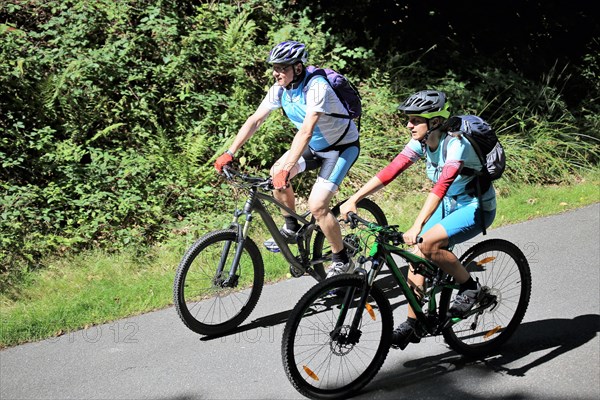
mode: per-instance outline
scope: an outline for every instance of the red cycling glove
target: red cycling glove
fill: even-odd
[[[232,155],[226,152],[217,158],[217,159],[214,164],[214,166],[218,173],[221,173],[224,166],[230,164],[233,160],[233,159]]]
[[[283,189],[287,188],[288,185],[289,171],[284,170],[280,170],[274,177],[273,180],[273,185],[275,189]]]

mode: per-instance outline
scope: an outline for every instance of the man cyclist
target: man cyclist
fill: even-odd
[[[357,202],[387,185],[406,169],[421,158],[425,157],[427,176],[435,183],[413,225],[404,235],[405,243],[415,245],[415,253],[433,261],[445,271],[453,276],[460,285],[459,291],[449,311],[452,316],[459,316],[470,310],[477,301],[481,290],[480,284],[473,279],[449,248],[474,237],[493,222],[496,212],[495,190],[491,185],[482,195],[483,214],[479,210],[479,202],[470,185],[475,177],[471,175],[460,175],[463,167],[479,171],[482,167],[478,157],[470,142],[459,134],[447,133],[442,124],[449,118],[449,104],[443,91],[425,90],[414,94],[398,107],[408,118],[407,126],[411,134],[411,139],[393,161],[370,180],[341,206],[340,215],[346,215],[351,211],[356,212]],[[413,334],[416,320],[415,312],[409,308],[408,318],[394,330],[392,344],[403,349],[411,342],[417,343],[420,339]],[[423,287],[424,277],[413,273],[412,265],[407,278],[417,287]],[[447,135],[449,135],[445,160],[442,147]],[[423,237],[422,243],[416,244],[418,234]]]
[[[270,172],[275,190],[273,196],[291,209],[295,209],[295,195],[289,181],[298,174],[304,171],[320,168],[317,180],[313,186],[308,201],[310,211],[317,221],[332,248],[332,265],[326,276],[331,276],[352,271],[353,265],[344,248],[339,224],[329,208],[329,203],[348,171],[359,155],[359,134],[356,124],[350,119],[335,117],[328,114],[349,115],[325,77],[315,75],[309,79],[305,65],[309,56],[304,44],[294,41],[287,41],[278,44],[272,49],[267,60],[272,66],[275,83],[269,90],[254,114],[249,117],[240,129],[228,150],[217,158],[215,167],[219,173],[224,166],[232,162],[235,154],[242,146],[258,129],[272,111],[281,108],[298,130],[295,135],[289,150],[280,157],[271,168]],[[286,224],[279,230],[288,243],[295,243],[295,234],[300,227],[296,219],[288,215],[282,210]],[[265,246],[272,251],[280,251],[272,238],[265,242]]]

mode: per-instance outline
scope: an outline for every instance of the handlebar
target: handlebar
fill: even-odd
[[[360,217],[354,212],[348,212],[348,221],[353,229],[356,228],[359,223],[364,225],[368,227],[376,227],[383,228],[379,231],[384,233],[385,238],[391,240],[395,244],[405,244],[403,235],[404,233],[397,230],[397,227],[392,225],[386,226],[380,226],[375,223],[370,222]],[[423,239],[420,235],[417,238],[417,243],[422,243]]]
[[[377,225],[360,217],[355,213],[350,211],[347,215],[348,219],[346,221],[350,223],[350,224],[353,229],[357,227],[358,223],[360,223],[366,226],[375,225]]]
[[[251,185],[251,186],[258,187],[264,190],[273,190],[272,180],[270,177],[266,178],[251,176],[243,173],[227,165],[225,165],[222,170],[222,174],[226,177],[226,179],[231,181],[236,180],[242,181]]]

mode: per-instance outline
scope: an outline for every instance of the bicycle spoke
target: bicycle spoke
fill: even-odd
[[[322,282],[306,294],[295,310],[303,303],[303,312],[291,316],[286,325],[283,347],[288,349],[284,358],[289,361],[286,365],[286,370],[297,388],[305,388],[311,393],[345,393],[351,391],[358,385],[364,385],[380,367],[389,349],[389,336],[391,332],[391,309],[385,295],[378,288],[376,297],[368,297],[368,307],[357,308],[360,304],[362,282],[359,276],[346,275],[333,278]],[[331,292],[346,293],[348,282],[355,286],[356,294],[347,304],[343,305],[346,295],[332,295]],[[356,329],[351,326],[358,310],[362,318]],[[343,282],[337,287],[334,282]],[[382,302],[386,303],[382,312]],[[319,291],[321,284],[326,286]],[[343,314],[344,320],[339,320]]]
[[[244,248],[235,273],[231,275],[231,264],[234,259],[237,248],[235,231],[217,231],[201,238],[184,258],[178,270],[174,289],[177,312],[189,328],[199,333],[208,334],[220,333],[237,326],[253,309],[260,295],[264,273],[260,253],[253,242],[246,240],[247,247]],[[220,261],[224,264],[223,268],[219,267]]]
[[[531,278],[528,264],[522,252],[515,245],[503,240],[494,239],[482,242],[475,246],[473,251],[467,251],[473,261],[467,262],[468,269],[473,277],[477,279],[487,292],[488,303],[482,302],[484,309],[468,317],[445,330],[444,336],[449,345],[463,354],[476,355],[482,355],[493,351],[511,336],[523,317],[528,305],[531,288]],[[446,291],[443,300],[448,303],[450,293]]]

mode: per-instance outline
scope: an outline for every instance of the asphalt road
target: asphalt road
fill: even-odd
[[[440,338],[429,338],[402,351],[392,349],[378,375],[356,399],[410,399],[600,399],[600,272],[600,203],[579,210],[492,230],[486,236],[510,239],[525,252],[531,265],[533,281],[531,302],[523,323],[500,354],[480,361],[468,361],[447,348]],[[280,353],[280,339],[286,317],[297,300],[314,282],[311,277],[302,277],[267,286],[257,308],[236,333],[216,338],[201,337],[188,330],[179,320],[175,310],[171,308],[64,335],[58,338],[7,349],[0,352],[0,399],[293,399],[302,398],[293,388],[284,374]],[[395,310],[396,322],[404,319],[405,308]]]

